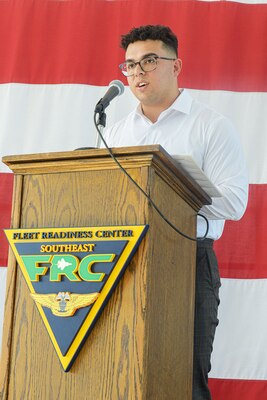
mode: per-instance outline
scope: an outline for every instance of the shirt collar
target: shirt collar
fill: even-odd
[[[180,89],[180,94],[177,98],[168,109],[164,110],[160,115],[159,119],[160,119],[165,115],[173,110],[186,114],[189,114],[191,109],[192,102],[193,100],[189,93],[186,89]],[[143,113],[141,108],[141,104],[139,103],[135,111],[135,114],[140,116],[144,118],[146,118]]]
[[[169,109],[173,109],[180,112],[187,114],[189,114],[191,109],[192,102],[193,100],[189,93],[186,89],[181,89],[180,92],[180,94],[174,102],[169,108]]]

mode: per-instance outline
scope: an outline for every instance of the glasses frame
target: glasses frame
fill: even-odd
[[[140,61],[137,62],[131,61],[135,66],[133,70],[133,73],[129,75],[127,72],[123,70],[124,67],[127,63],[127,61],[124,62],[119,65],[119,67],[124,76],[129,77],[134,75],[136,66],[139,65],[142,71],[145,72],[150,72],[154,71],[157,67],[158,64],[157,61],[159,59],[172,61],[176,61],[178,59],[176,58],[171,58],[159,56],[155,54],[156,55],[152,54],[151,55],[147,55],[143,57]],[[142,67],[141,62],[147,58],[154,58],[156,61],[155,68],[154,68],[151,70],[147,71]]]

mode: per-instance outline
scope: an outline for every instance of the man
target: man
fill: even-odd
[[[238,138],[233,127],[226,118],[193,99],[186,90],[180,90],[177,80],[183,64],[178,57],[178,39],[168,27],[157,25],[148,25],[133,29],[127,34],[122,36],[121,44],[126,52],[126,61],[120,65],[122,72],[127,78],[130,89],[140,102],[137,108],[125,118],[106,130],[105,139],[110,147],[114,147],[153,144],[159,144],[172,155],[185,154],[190,155],[222,194],[222,198],[214,198],[211,206],[203,206],[201,211],[209,220],[209,228],[208,239],[198,242],[197,251],[195,317],[193,389],[193,400],[207,400],[211,398],[208,386],[208,373],[210,369],[210,360],[216,327],[218,323],[217,314],[218,309],[220,280],[216,258],[212,248],[213,242],[222,235],[225,219],[235,220],[240,219],[246,209],[248,188],[246,170]],[[206,229],[204,220],[199,218],[197,224],[197,235],[202,238]]]

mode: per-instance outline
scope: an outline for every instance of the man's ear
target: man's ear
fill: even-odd
[[[179,59],[175,60],[174,65],[174,72],[177,77],[178,77],[182,69],[182,60],[178,58]]]

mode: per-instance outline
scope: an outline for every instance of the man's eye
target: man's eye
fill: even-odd
[[[131,70],[135,68],[135,64],[133,63],[127,63],[126,65],[126,69],[129,70]]]
[[[143,60],[143,64],[146,65],[150,64],[154,64],[156,60],[154,59],[156,58],[151,57],[150,58],[146,58]]]

